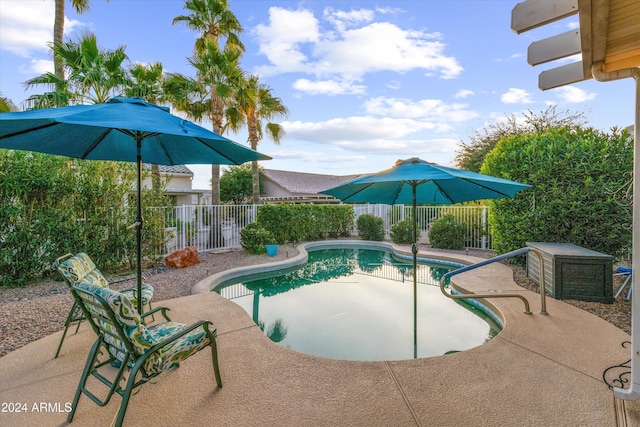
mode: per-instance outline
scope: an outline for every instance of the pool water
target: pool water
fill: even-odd
[[[245,277],[221,284],[216,291],[244,308],[269,338],[283,346],[299,352],[335,359],[356,360],[400,360],[435,356],[476,347],[490,339],[500,331],[500,326],[482,311],[470,305],[443,296],[438,286],[440,277],[455,267],[435,264],[418,264],[417,312],[417,330],[414,338],[413,267],[408,261],[396,259],[389,251],[368,249],[323,249],[309,252],[308,263],[295,269]]]

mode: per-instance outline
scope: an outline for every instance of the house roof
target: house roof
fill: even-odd
[[[300,194],[316,194],[323,190],[339,185],[345,182],[356,178],[361,175],[330,175],[288,171],[268,169],[262,169],[263,176],[290,192]]]
[[[193,172],[185,165],[159,165],[160,173],[177,174],[183,174],[193,176]],[[152,169],[151,168],[151,164],[143,163],[143,167],[148,170]]]

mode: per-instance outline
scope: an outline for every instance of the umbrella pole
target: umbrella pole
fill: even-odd
[[[137,147],[137,216],[134,225],[136,225],[137,261],[137,307],[138,313],[142,314],[142,267],[141,263],[142,253],[141,243],[142,233],[142,211],[141,202],[142,204],[141,189],[142,162],[141,147],[141,140],[136,137]]]
[[[418,251],[417,240],[417,201],[416,188],[417,184],[414,180],[411,184],[413,193],[412,209],[413,223],[413,242],[412,246],[413,262],[413,283],[414,305],[414,358],[417,358],[417,255]]]

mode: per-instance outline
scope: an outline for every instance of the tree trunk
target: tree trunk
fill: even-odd
[[[219,205],[221,203],[220,198],[220,165],[216,164],[211,164],[211,186],[212,184],[211,190],[211,194],[212,200],[211,204],[215,205]]]
[[[253,200],[253,204],[259,204],[260,202],[259,180],[259,176],[258,161],[252,161],[252,174],[253,194],[252,198]]]
[[[248,134],[249,132],[248,138],[250,145],[251,149],[256,150],[258,145],[259,139],[257,125],[257,121],[254,115],[250,114],[247,120]],[[253,190],[252,199],[254,204],[260,204],[259,177],[258,161],[252,161],[252,178]]]
[[[63,40],[64,28],[65,0],[55,0],[55,13],[54,22],[53,37],[54,43],[61,43]],[[54,72],[57,77],[64,80],[64,69],[62,59],[54,54]]]

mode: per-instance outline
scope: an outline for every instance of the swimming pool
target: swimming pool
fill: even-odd
[[[440,355],[450,352],[466,350],[482,344],[497,334],[502,327],[482,308],[447,298],[438,289],[439,277],[456,267],[450,264],[420,263],[418,271],[417,318],[417,334],[414,342],[412,267],[408,260],[397,259],[390,250],[361,248],[310,250],[307,264],[282,270],[239,277],[222,283],[215,288],[217,292],[241,306],[274,342],[296,351],[335,359],[356,360],[399,360]]]

